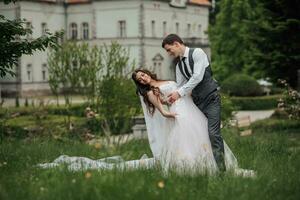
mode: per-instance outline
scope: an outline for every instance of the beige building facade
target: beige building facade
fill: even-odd
[[[44,34],[46,28],[51,32],[65,30],[65,39],[69,39],[86,42],[92,45],[99,45],[110,44],[113,40],[119,43],[129,50],[130,62],[135,61],[137,67],[142,66],[155,71],[161,79],[174,79],[174,67],[171,60],[161,46],[162,38],[168,34],[173,33],[180,35],[188,46],[195,47],[201,47],[210,55],[208,36],[206,32],[208,28],[208,21],[210,5],[209,1],[203,0],[192,0],[186,1],[174,0],[76,0],[37,0],[33,1],[20,1],[6,5],[0,3],[0,14],[10,19],[25,19],[29,22],[25,25],[33,27],[33,34],[26,37],[30,38],[37,38]],[[18,94],[22,96],[42,95],[50,93],[48,82],[47,57],[48,51],[43,52],[36,52],[32,55],[25,55],[20,58],[16,77],[5,77],[0,80],[2,96],[13,95]]]

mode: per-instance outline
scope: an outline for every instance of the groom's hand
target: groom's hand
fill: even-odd
[[[170,102],[172,104],[173,103],[180,98],[180,96],[178,92],[176,91],[172,92],[172,93],[168,95],[168,102]]]

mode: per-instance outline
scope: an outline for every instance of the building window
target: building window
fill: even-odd
[[[119,37],[126,37],[126,21],[125,20],[121,20],[120,22],[119,20]]]
[[[42,79],[43,81],[47,81],[47,65],[45,62],[42,66]]]
[[[41,26],[41,30],[42,36],[46,35],[46,33],[48,29],[47,28],[47,24],[46,23],[42,23]]]
[[[33,27],[31,22],[26,22],[26,29],[32,29]],[[32,37],[32,33],[26,33],[26,37],[27,39],[31,39]]]
[[[27,80],[29,81],[33,81],[32,72],[32,65],[31,64],[27,64],[27,68],[26,66],[27,72]]]
[[[161,77],[162,71],[162,63],[164,59],[162,55],[158,53],[159,54],[156,54],[152,60],[153,61],[153,65],[155,73],[159,74]]]
[[[89,39],[89,27],[88,23],[84,22],[85,23],[82,23],[83,37],[83,39]]]
[[[153,19],[151,22],[152,36],[153,37],[155,37],[155,22]]]
[[[176,26],[176,34],[179,35],[179,23],[177,21]]]
[[[167,23],[165,20],[163,23],[163,37],[167,35]]]
[[[70,30],[71,35],[71,39],[77,39],[78,35],[77,24],[75,23],[71,23],[70,28],[71,32]]]
[[[190,37],[191,33],[191,24],[187,24],[187,37]]]
[[[202,37],[202,27],[199,23],[198,28],[198,35],[201,39]]]

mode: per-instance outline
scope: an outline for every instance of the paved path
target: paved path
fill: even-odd
[[[56,97],[52,96],[39,96],[41,97],[32,98],[28,98],[28,104],[32,106],[32,102],[34,102],[34,105],[39,105],[42,100],[44,103],[44,105],[56,105],[57,103]],[[16,99],[14,98],[1,98],[4,100],[3,105],[3,107],[15,107],[16,103]],[[70,101],[71,101],[72,104],[83,103],[85,102],[84,98],[81,96],[72,96]],[[60,96],[58,101],[60,106],[65,104],[65,99],[61,96]],[[24,106],[25,104],[25,98],[20,98],[19,101],[20,106]]]

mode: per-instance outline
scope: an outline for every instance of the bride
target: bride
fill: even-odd
[[[189,174],[206,173],[213,174],[217,173],[218,168],[214,158],[208,133],[207,120],[205,116],[196,106],[193,102],[191,96],[187,95],[181,98],[171,105],[167,105],[167,96],[177,89],[175,81],[165,81],[157,79],[156,75],[147,70],[139,69],[133,72],[132,76],[137,88],[137,94],[140,96],[146,123],[149,142],[153,154],[153,158],[149,158],[145,156],[138,160],[124,161],[118,156],[94,160],[82,157],[71,157],[63,155],[58,158],[51,163],[38,164],[38,166],[44,168],[56,167],[62,163],[67,164],[70,170],[101,169],[109,169],[118,168],[122,169],[151,168],[160,165],[164,173],[168,173],[171,170],[181,174]],[[237,160],[224,141],[225,159],[225,163],[227,171],[233,171],[236,175],[249,176],[254,176],[253,170],[246,170],[238,168]]]

